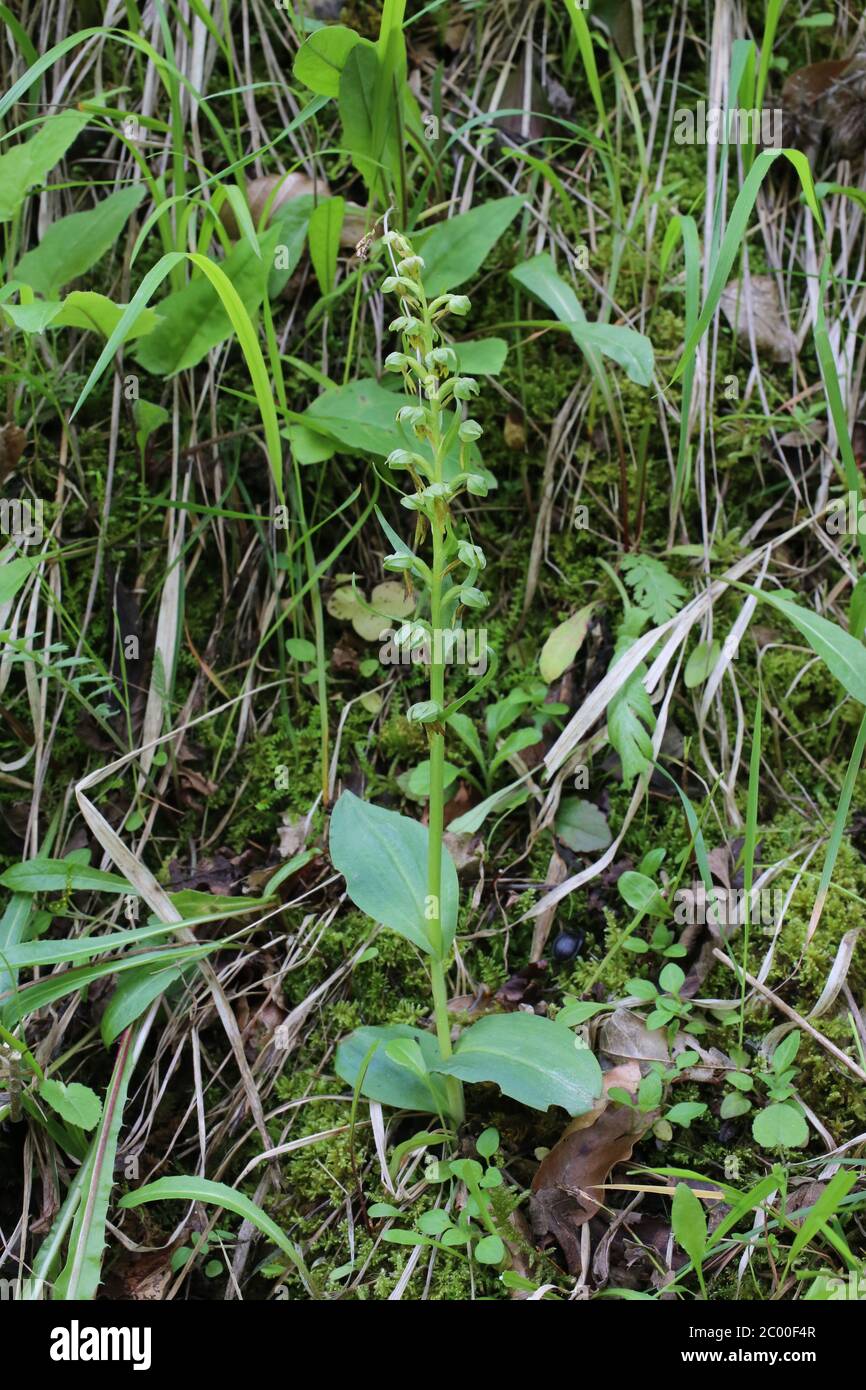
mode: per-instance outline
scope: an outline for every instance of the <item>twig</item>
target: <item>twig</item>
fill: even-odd
[[[717,959],[738,974],[742,973],[746,981],[768,999],[781,1012],[803,1029],[823,1047],[852,1071],[862,1082],[866,1082],[866,1072],[845,1053],[816,1029],[800,1014],[788,1005],[782,999],[747,972],[741,972],[740,967],[721,951],[716,948],[712,953]]]

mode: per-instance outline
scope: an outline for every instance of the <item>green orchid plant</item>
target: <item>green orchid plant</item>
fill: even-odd
[[[416,517],[411,546],[379,515],[393,552],[385,559],[385,569],[404,574],[408,591],[416,594],[416,615],[406,619],[394,641],[425,649],[429,673],[429,698],[410,707],[408,717],[426,729],[429,754],[428,826],[344,792],[334,807],[329,832],[333,866],[345,877],[349,898],[373,919],[415,945],[428,965],[435,1032],[405,1025],[360,1027],[338,1047],[337,1073],[365,1097],[405,1109],[438,1114],[444,1125],[458,1126],[464,1119],[463,1083],[495,1082],[506,1095],[540,1111],[557,1104],[573,1116],[585,1112],[601,1092],[601,1072],[595,1057],[562,1025],[528,1011],[484,1016],[453,1039],[445,985],[458,923],[459,892],[456,868],[443,841],[445,725],[479,691],[495,664],[461,696],[446,700],[446,669],[465,615],[484,609],[488,601],[476,583],[486,564],[483,552],[467,533],[455,506],[461,497],[486,495],[490,482],[477,453],[482,427],[463,410],[478,393],[477,381],[460,373],[459,348],[446,343],[441,325],[449,316],[464,318],[471,308],[467,297],[446,292],[428,301],[423,284],[423,261],[402,234],[388,230],[384,238],[393,269],[381,288],[399,299],[400,311],[390,328],[402,337],[402,350],[389,354],[385,366],[403,376],[406,399],[396,413],[399,442],[386,460],[389,469],[412,483],[401,504]]]

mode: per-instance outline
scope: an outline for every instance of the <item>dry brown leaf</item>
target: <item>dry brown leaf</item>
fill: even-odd
[[[773,275],[752,275],[748,282],[731,281],[722,292],[719,303],[723,313],[742,344],[748,348],[751,340],[750,320],[753,327],[756,348],[770,353],[776,362],[791,362],[796,354],[796,339],[783,312],[776,279]]]
[[[627,1106],[608,1105],[587,1129],[570,1127],[541,1163],[533,1181],[529,1208],[533,1234],[539,1243],[556,1242],[563,1251],[569,1271],[574,1273],[581,1267],[580,1228],[600,1211],[603,1201],[601,1188],[613,1166],[630,1158],[635,1145],[657,1117],[657,1112],[643,1114]]]
[[[658,1062],[669,1063],[670,1057],[663,1030],[649,1030],[641,1016],[626,1009],[617,1009],[603,1021],[598,1032],[598,1048],[609,1057],[618,1061]]]

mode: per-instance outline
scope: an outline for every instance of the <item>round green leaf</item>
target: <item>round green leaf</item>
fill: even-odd
[[[474,1254],[477,1261],[484,1264],[497,1265],[501,1263],[505,1256],[505,1245],[499,1236],[489,1235],[478,1241],[474,1249]]]
[[[604,850],[613,840],[606,816],[592,803],[577,797],[562,799],[555,821],[555,834],[573,852],[589,853]]]
[[[799,1147],[805,1145],[808,1140],[808,1126],[803,1116],[793,1105],[781,1103],[771,1105],[758,1113],[753,1120],[752,1131],[755,1141],[764,1148],[773,1149]]]

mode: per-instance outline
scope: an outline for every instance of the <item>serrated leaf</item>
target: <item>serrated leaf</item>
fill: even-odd
[[[102,1102],[99,1096],[87,1086],[79,1083],[66,1084],[53,1079],[46,1079],[39,1085],[39,1094],[46,1103],[68,1123],[89,1131],[97,1126],[102,1113]]]
[[[437,1064],[434,1070],[471,1082],[495,1082],[504,1094],[532,1108],[544,1111],[557,1104],[573,1116],[585,1113],[602,1092],[601,1070],[593,1054],[585,1046],[577,1046],[575,1036],[563,1025],[534,1014],[516,1012],[483,1017],[462,1033],[453,1056]]]
[[[648,613],[653,623],[657,625],[668,621],[678,610],[686,596],[686,589],[667,569],[662,562],[649,555],[628,555],[622,558],[621,567],[625,582],[633,592],[638,607]]]

